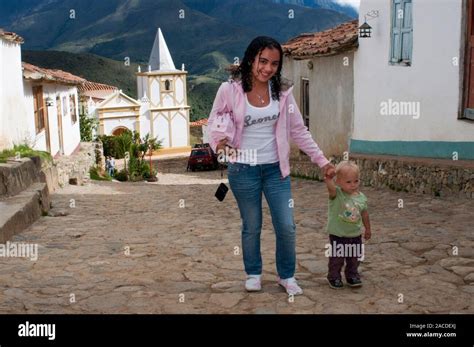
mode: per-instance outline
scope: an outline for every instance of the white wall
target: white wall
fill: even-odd
[[[128,111],[124,112],[113,112],[107,113],[105,118],[103,119],[104,125],[104,135],[112,135],[113,131],[121,127],[125,127],[131,131],[135,131],[135,126],[137,122],[135,114]],[[109,117],[116,117],[119,116],[123,116],[128,118],[114,118],[106,119]]]
[[[171,123],[172,125],[171,130],[172,128],[172,147],[183,147],[187,146],[189,141],[188,138],[188,128],[189,126],[185,116],[179,112],[174,112]]]
[[[355,89],[354,129],[352,138],[358,140],[381,141],[474,141],[474,124],[457,119],[458,115],[463,69],[453,64],[453,57],[461,57],[461,29],[462,0],[413,0],[413,44],[412,67],[393,66],[389,64],[390,44],[390,31],[391,1],[369,0],[362,0],[360,7],[360,23],[364,22],[364,14],[372,10],[379,10],[380,16],[368,22],[373,28],[373,38],[359,38],[359,50],[355,53],[355,65],[354,69]],[[408,116],[380,115],[380,103],[389,101],[419,102],[421,111],[419,119]]]
[[[27,142],[34,133],[28,134],[28,124],[27,113],[24,101],[22,69],[21,62],[21,47],[19,44],[0,39],[0,150],[7,148],[11,148],[14,144],[21,144]]]
[[[56,103],[56,98],[59,94],[61,98],[61,114],[63,136],[64,154],[69,155],[73,153],[80,143],[80,136],[79,113],[77,89],[76,87],[54,84],[42,84],[43,88],[43,99],[46,100],[49,96],[53,101],[53,105],[48,107],[49,130],[50,136],[51,153],[53,156],[57,155],[60,149],[57,108]],[[32,87],[39,84],[25,80],[24,85],[24,92],[27,110],[28,124],[28,133],[34,134],[34,149],[45,151],[47,150],[46,139],[46,129],[36,134],[34,114],[34,104]],[[76,102],[76,107],[77,121],[73,123],[70,112],[69,95],[74,95]]]

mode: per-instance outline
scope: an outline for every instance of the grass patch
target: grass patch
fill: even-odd
[[[112,178],[106,173],[103,175],[101,175],[97,167],[91,167],[89,173],[90,173],[90,177],[92,180],[105,181],[112,181]]]
[[[15,145],[13,149],[7,149],[0,152],[0,163],[6,163],[8,159],[13,158],[13,159],[17,158],[34,157],[40,157],[44,161],[52,162],[52,156],[48,152],[35,150],[31,149],[28,145]]]

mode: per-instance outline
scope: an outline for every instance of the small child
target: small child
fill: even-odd
[[[329,236],[330,243],[329,250],[328,281],[331,288],[336,289],[340,289],[344,286],[341,277],[341,270],[344,264],[344,258],[346,263],[345,272],[345,276],[347,283],[350,287],[360,287],[362,284],[358,270],[359,261],[364,259],[364,246],[362,243],[361,235],[362,224],[364,224],[365,230],[364,237],[367,241],[371,236],[371,230],[367,206],[367,199],[365,195],[359,191],[359,176],[360,172],[358,167],[355,163],[348,161],[342,161],[336,167],[336,178],[335,183],[332,177],[326,176],[325,181],[329,194],[329,209],[327,229]]]

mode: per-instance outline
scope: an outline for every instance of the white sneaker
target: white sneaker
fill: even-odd
[[[278,279],[278,284],[284,288],[289,295],[299,295],[303,294],[303,290],[299,287],[295,278],[291,277],[292,278],[284,279]]]
[[[245,284],[245,289],[249,292],[253,292],[260,291],[261,289],[261,275],[248,275]]]

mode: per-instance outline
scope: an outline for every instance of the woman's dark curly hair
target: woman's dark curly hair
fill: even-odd
[[[252,40],[245,52],[244,57],[239,66],[231,68],[231,78],[235,80],[239,78],[242,82],[243,90],[247,93],[252,90],[252,65],[255,59],[259,59],[261,52],[266,48],[279,50],[280,56],[279,65],[276,73],[271,79],[271,85],[272,99],[279,100],[279,97],[281,89],[281,73],[283,61],[283,53],[281,45],[273,38],[265,36],[259,36]]]

